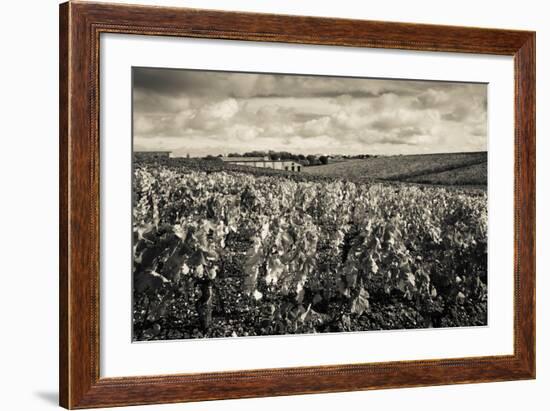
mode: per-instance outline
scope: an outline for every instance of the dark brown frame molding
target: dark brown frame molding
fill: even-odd
[[[225,12],[178,8],[101,4],[75,1],[60,5],[60,325],[60,405],[70,409],[313,393],[529,379],[535,378],[535,32],[340,19]],[[101,33],[112,33],[259,41],[431,51],[493,54],[513,56],[515,64],[515,238],[514,355],[502,356],[311,367],[118,378],[100,378],[99,367],[99,120],[99,50]]]

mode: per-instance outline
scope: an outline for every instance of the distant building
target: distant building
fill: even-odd
[[[294,161],[290,160],[271,160],[267,157],[222,157],[223,162],[237,165],[254,167],[263,168],[268,168],[278,170],[301,172],[302,165]]]
[[[171,151],[134,151],[134,155],[137,160],[149,160],[162,159],[166,159],[171,157]]]

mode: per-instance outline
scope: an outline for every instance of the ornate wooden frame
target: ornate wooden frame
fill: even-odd
[[[60,405],[67,408],[82,408],[314,393],[526,379],[535,378],[535,32],[276,15],[211,11],[191,9],[70,2],[60,5]],[[513,56],[515,64],[515,281],[514,355],[502,356],[313,367],[170,375],[150,377],[100,378],[99,367],[99,102],[99,58],[100,34],[109,32],[149,35],[264,41],[362,47],[493,54]]]

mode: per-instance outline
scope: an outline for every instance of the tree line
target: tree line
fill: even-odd
[[[327,165],[330,159],[336,157],[344,159],[363,159],[377,156],[367,154],[349,155],[333,156],[329,155],[297,154],[285,151],[275,151],[271,150],[267,151],[262,151],[256,150],[254,151],[240,153],[234,152],[227,155],[229,157],[267,157],[273,161],[283,160],[294,161],[304,166],[323,165]],[[211,155],[206,157],[212,157]]]

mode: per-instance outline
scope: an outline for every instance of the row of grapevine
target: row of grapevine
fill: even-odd
[[[219,287],[218,276],[223,275],[238,238],[243,248],[241,257],[236,260],[235,274],[242,277],[241,290],[247,300],[244,304],[260,306],[265,319],[279,326],[269,329],[274,333],[322,331],[335,322],[345,329],[351,319],[370,312],[371,295],[386,295],[414,302],[424,316],[425,326],[446,325],[433,323],[443,307],[470,301],[486,306],[487,203],[485,194],[450,191],[442,188],[358,183],[336,180],[327,182],[296,181],[276,176],[254,176],[237,172],[202,172],[182,167],[174,168],[148,165],[136,168],[134,182],[134,273],[135,299],[147,302],[142,314],[148,326],[145,338],[154,337],[159,331],[159,320],[176,312],[180,307],[169,306],[175,301],[184,301],[199,319],[203,333],[211,326],[215,295]]]

